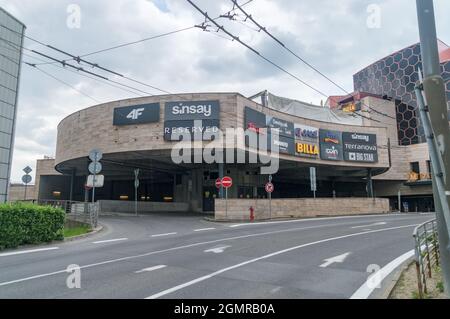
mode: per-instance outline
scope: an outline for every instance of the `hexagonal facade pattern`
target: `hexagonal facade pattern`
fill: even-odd
[[[378,61],[362,70],[354,75],[354,85],[355,91],[365,92],[380,95],[395,101],[397,117],[398,136],[400,145],[408,145],[426,142],[424,136],[423,129],[421,125],[416,111],[417,105],[414,89],[415,85],[419,79],[418,69],[422,68],[420,44],[415,44],[411,46],[390,55]],[[446,84],[446,89],[448,104],[448,108],[450,111],[450,61],[441,64],[443,77]]]

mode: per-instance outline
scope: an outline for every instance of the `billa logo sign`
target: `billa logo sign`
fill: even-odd
[[[317,145],[310,144],[306,143],[296,143],[296,154],[302,156],[315,157],[319,155],[319,149]]]

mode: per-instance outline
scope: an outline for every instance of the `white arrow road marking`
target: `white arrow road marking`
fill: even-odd
[[[108,243],[112,242],[123,241],[128,240],[128,238],[119,238],[115,239],[111,239],[109,240],[97,241],[93,242],[93,244],[97,244]]]
[[[160,269],[167,267],[166,265],[159,265],[157,266],[146,268],[143,269],[135,272],[137,274],[145,272],[149,272]]]
[[[226,246],[221,246],[212,248],[204,251],[206,253],[211,252],[216,254],[223,253],[225,249],[229,248],[232,246],[224,245]]]
[[[348,252],[331,258],[325,259],[324,260],[325,262],[318,267],[325,268],[334,263],[343,263],[347,257],[352,253],[350,252]]]
[[[5,253],[0,254],[0,257],[4,257],[8,256],[24,254],[31,253],[46,251],[55,250],[59,249],[59,247],[49,247],[51,248],[46,248],[30,250],[17,251]]]
[[[350,227],[353,229],[360,228],[364,228],[372,226],[386,225],[388,223],[384,222],[379,222],[371,224],[367,225],[357,226]]]

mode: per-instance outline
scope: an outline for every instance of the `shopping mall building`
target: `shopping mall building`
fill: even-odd
[[[429,155],[416,109],[416,100],[413,92],[420,66],[420,46],[416,44],[378,61],[354,75],[354,93],[347,96],[331,96],[324,107],[283,98],[264,92],[257,98],[247,98],[238,93],[199,93],[155,96],[129,99],[97,105],[77,112],[63,119],[58,126],[56,158],[37,161],[35,197],[42,200],[64,200],[83,201],[89,199],[92,192],[86,188],[90,150],[97,149],[103,152],[101,175],[105,178],[104,186],[96,189],[95,199],[109,204],[108,209],[129,209],[135,199],[135,170],[139,169],[138,200],[143,210],[181,210],[198,212],[215,210],[215,200],[223,194],[214,186],[218,177],[227,176],[233,177],[233,185],[228,191],[228,198],[235,200],[262,200],[268,196],[264,187],[271,173],[274,186],[273,199],[313,198],[309,168],[316,167],[317,190],[315,195],[320,199],[379,198],[389,199],[389,209],[396,210],[400,193],[402,206],[410,211],[433,211]],[[440,42],[441,60],[448,93],[450,96],[450,48]],[[194,157],[207,147],[210,157]],[[266,169],[275,163],[277,168],[274,172]],[[230,160],[225,154],[234,155]],[[243,131],[241,135],[232,132]]]

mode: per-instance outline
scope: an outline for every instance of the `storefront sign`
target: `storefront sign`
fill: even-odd
[[[313,142],[317,143],[318,141],[319,133],[319,129],[314,127],[304,125],[296,124],[294,126],[295,139],[299,140]]]
[[[319,154],[319,148],[317,144],[313,144],[301,142],[296,141],[296,155],[310,157],[317,157]]]
[[[262,129],[266,127],[266,116],[264,113],[260,112],[248,107],[245,107],[244,114],[244,129],[247,130],[255,132],[259,134],[260,133],[260,129]]]
[[[295,143],[293,138],[286,137],[281,135],[277,137],[276,135],[268,134],[268,150],[270,151],[274,151],[277,147],[279,153],[284,154],[295,155]]]
[[[212,140],[214,134],[219,132],[220,124],[220,105],[219,101],[190,101],[186,102],[166,102],[165,107],[164,138],[167,141],[178,141],[188,137],[192,140]]]
[[[378,155],[377,138],[375,134],[371,134],[350,132],[345,132],[341,135],[343,136],[344,154],[344,160],[352,162],[362,162],[373,163],[378,161]]]
[[[160,118],[160,103],[150,103],[152,104],[137,105],[125,107],[119,107],[114,109],[113,121],[113,125],[117,126],[130,125],[150,123],[155,122],[159,122]]]
[[[320,129],[319,133],[320,139],[320,158],[324,160],[338,161],[342,161],[344,159],[343,154],[342,136],[342,132]]]
[[[165,105],[165,121],[193,120],[220,120],[220,105],[219,101],[186,101],[184,102],[167,102]]]
[[[292,138],[294,137],[294,124],[290,122],[276,118],[276,117],[267,116],[266,119],[266,124],[268,129],[270,129],[278,131],[278,134],[284,136]]]

